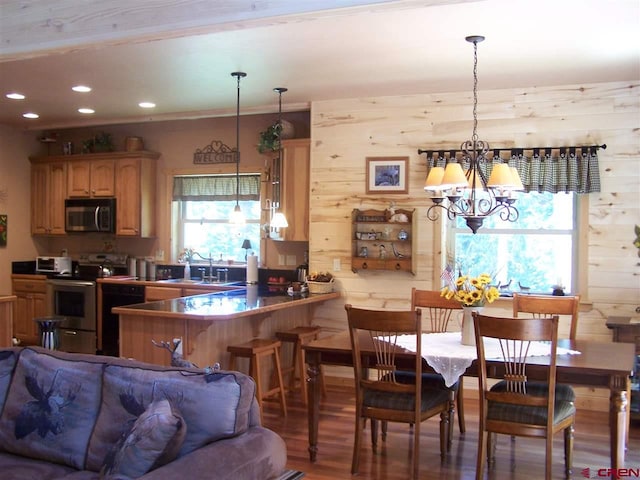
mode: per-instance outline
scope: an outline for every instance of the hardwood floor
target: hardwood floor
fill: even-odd
[[[264,424],[281,435],[287,444],[288,454],[288,468],[306,472],[305,479],[314,480],[349,479],[352,455],[354,414],[354,390],[341,387],[330,387],[321,405],[317,462],[309,462],[306,410],[299,399],[299,393],[287,395],[288,417],[281,417],[277,404],[265,404]],[[460,435],[456,421],[452,448],[445,462],[440,463],[438,437],[438,417],[423,422],[421,429],[420,478],[462,480],[475,478],[478,426],[477,400],[465,399],[466,434]],[[363,447],[361,451],[359,476],[353,478],[388,480],[404,480],[409,478],[412,440],[408,425],[390,423],[386,442],[378,441],[378,454],[372,454],[369,427],[363,434]],[[608,414],[603,412],[579,411],[576,420],[573,469],[573,479],[584,478],[582,469],[590,468],[590,478],[610,478],[598,474],[598,470],[609,466]],[[530,480],[544,477],[544,440],[517,437],[514,442],[508,436],[499,436],[496,454],[496,466],[485,479]],[[626,460],[626,468],[640,469],[640,423],[632,424]],[[563,435],[557,435],[554,441],[553,479],[563,479]],[[627,478],[638,478],[632,472]]]

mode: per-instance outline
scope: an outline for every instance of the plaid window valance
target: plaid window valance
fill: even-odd
[[[599,165],[597,152],[591,149],[585,149],[578,153],[553,150],[549,153],[540,154],[536,152],[532,153],[525,152],[512,154],[509,159],[502,159],[497,156],[490,157],[486,163],[481,164],[481,169],[488,179],[494,163],[505,163],[517,169],[520,176],[526,192],[549,192],[553,193],[574,192],[581,194],[596,192],[600,192],[600,184]],[[449,159],[443,155],[439,155],[428,158],[428,167],[437,166],[445,166]],[[462,158],[461,162],[464,170],[469,168],[469,161]]]
[[[198,176],[175,176],[173,183],[173,200],[194,201],[231,201],[236,199],[236,175],[200,175]],[[260,196],[260,174],[239,175],[239,200],[259,200]]]

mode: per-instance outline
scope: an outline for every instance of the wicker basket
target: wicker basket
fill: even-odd
[[[332,280],[328,282],[323,282],[307,281],[308,288],[310,293],[314,294],[323,293],[321,294],[327,293],[331,293],[333,290],[334,279],[330,279]]]

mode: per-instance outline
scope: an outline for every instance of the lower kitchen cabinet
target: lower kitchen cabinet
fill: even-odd
[[[47,315],[46,292],[46,281],[44,277],[41,279],[13,279],[12,294],[16,296],[16,308],[14,313],[13,330],[13,334],[22,344],[33,345],[39,345],[39,337],[38,326],[34,319]]]
[[[15,314],[15,296],[0,296],[0,347],[12,347],[13,327],[13,321]]]

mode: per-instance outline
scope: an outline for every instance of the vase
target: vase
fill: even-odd
[[[461,342],[463,345],[474,346],[476,345],[475,338],[474,324],[472,314],[474,312],[482,312],[483,308],[482,306],[463,306],[463,315],[461,333]]]

